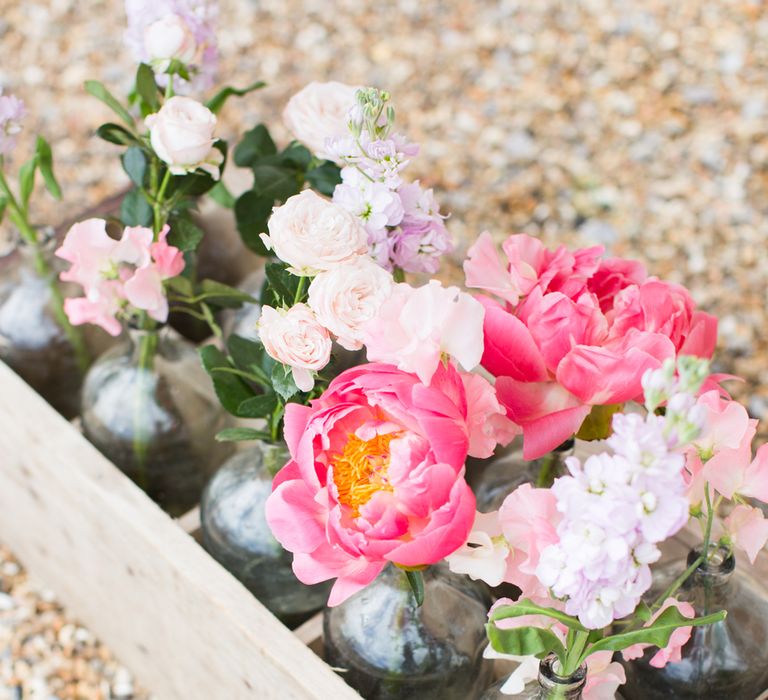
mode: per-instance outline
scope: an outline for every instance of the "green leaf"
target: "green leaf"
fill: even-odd
[[[553,651],[562,662],[565,658],[565,650],[561,641],[551,630],[545,628],[531,627],[522,627],[502,630],[492,623],[488,623],[485,628],[492,647],[498,652],[518,656],[534,656],[540,659]]]
[[[170,225],[170,230],[168,236],[168,243],[184,252],[196,250],[204,235],[203,230],[198,227],[192,220],[182,216],[174,218]]]
[[[185,175],[173,177],[167,191],[167,195],[179,194],[188,197],[198,197],[208,192],[219,182],[206,172],[198,170]],[[223,156],[222,163],[218,166],[220,175],[224,170],[227,158],[227,144],[224,140],[219,140],[214,143],[213,147],[220,151]]]
[[[692,626],[701,626],[715,623],[724,620],[726,616],[726,610],[710,615],[691,619],[686,617],[674,606],[670,606],[663,611],[651,625],[638,629],[606,637],[592,645],[588,650],[587,655],[602,651],[620,651],[637,643],[651,644],[663,649],[668,643],[670,637],[675,630],[681,627]]]
[[[272,199],[262,197],[254,191],[247,191],[239,197],[235,203],[234,210],[238,230],[244,244],[255,253],[267,258],[271,254],[261,239],[259,234],[266,232],[268,219],[271,215],[274,204]]]
[[[403,570],[406,576],[414,596],[417,607],[422,607],[424,600],[424,586],[423,575],[421,571],[409,570]]]
[[[635,614],[641,621],[646,622],[650,620],[652,616],[652,612],[649,606],[642,599],[635,610]]]
[[[305,146],[298,142],[294,141],[288,145],[280,155],[280,162],[302,172],[306,171],[312,159],[312,154]]]
[[[221,206],[228,209],[234,208],[236,199],[231,193],[223,182],[224,181],[220,181],[208,192],[208,196]]]
[[[194,292],[192,281],[188,278],[182,275],[180,275],[169,279],[165,281],[166,287],[185,297],[189,297],[193,296]]]
[[[265,268],[266,278],[268,283],[266,287],[265,302],[274,306],[293,305],[301,278],[288,271],[284,263],[268,263]],[[303,296],[296,301],[303,301]]]
[[[286,166],[266,165],[258,163],[252,167],[254,178],[253,190],[262,198],[274,201],[283,202],[290,197],[299,192],[303,181],[303,174],[298,176],[295,169]]]
[[[588,441],[605,439],[611,435],[611,427],[613,415],[622,409],[623,404],[612,404],[608,405],[595,405],[587,416],[576,434],[577,439]]]
[[[224,369],[230,369],[232,366],[227,357],[223,352],[213,345],[208,345],[199,350],[204,367],[212,379],[215,391],[222,405],[229,413],[236,415],[241,404],[254,396],[254,392],[240,377],[225,371],[216,371]]]
[[[217,441],[222,442],[245,441],[256,440],[271,441],[271,435],[265,431],[248,428],[241,428],[229,428],[221,431],[214,437]]]
[[[258,373],[262,371],[264,367],[263,357],[266,355],[263,345],[260,341],[248,339],[237,335],[231,335],[227,342],[227,348],[231,359],[237,367],[251,372]]]
[[[87,80],[84,85],[86,91],[101,101],[109,107],[127,124],[131,127],[134,127],[135,123],[134,119],[118,100],[113,96],[101,82],[94,80]]]
[[[237,415],[244,418],[262,418],[272,414],[278,403],[277,396],[273,391],[259,396],[255,396],[242,402],[238,408]]]
[[[34,188],[35,176],[38,164],[38,156],[36,155],[22,165],[19,171],[19,192],[22,207],[26,210],[31,195]]]
[[[213,280],[205,279],[200,283],[200,294],[204,294],[206,302],[219,306],[233,308],[239,307],[243,303],[256,303],[256,300],[249,294],[241,290]]]
[[[556,620],[568,627],[577,631],[586,631],[586,628],[580,623],[578,619],[554,608],[537,605],[528,599],[524,599],[511,604],[498,607],[494,610],[489,619],[491,622],[528,615],[543,615]]]
[[[218,113],[230,96],[244,96],[251,92],[262,88],[267,85],[264,81],[257,81],[244,88],[235,88],[230,86],[226,86],[222,89],[212,98],[205,104],[213,113]]]
[[[136,91],[147,107],[150,109],[151,113],[157,112],[160,108],[158,93],[158,88],[153,70],[149,65],[143,63],[139,65],[136,76]]]
[[[130,146],[121,158],[122,163],[125,171],[135,186],[142,187],[144,183],[144,176],[146,172],[147,164],[147,160],[143,150],[137,146]]]
[[[59,201],[62,197],[61,190],[53,171],[53,156],[51,148],[47,141],[42,137],[38,135],[36,143],[36,153],[38,157],[38,166],[44,180],[46,188],[53,198]]]
[[[148,226],[152,223],[153,217],[153,211],[151,206],[147,201],[141,191],[137,189],[133,189],[126,194],[121,204],[120,211],[120,219],[124,226]]]
[[[244,134],[242,139],[235,148],[234,157],[235,163],[241,167],[249,167],[262,157],[270,155],[274,155],[277,151],[275,144],[268,131],[267,127],[263,124],[259,124]]]
[[[132,133],[120,125],[113,123],[107,123],[100,126],[95,134],[104,140],[117,145],[133,145],[139,143]]]
[[[300,391],[293,380],[291,368],[279,363],[275,363],[271,377],[272,386],[275,392],[281,396],[286,402]]]
[[[335,188],[341,181],[341,172],[339,167],[334,163],[330,161],[326,161],[316,167],[306,172],[306,178],[309,183],[311,188],[327,196],[332,196]]]
[[[6,195],[0,193],[0,223],[2,222],[7,204],[8,204],[8,199]]]

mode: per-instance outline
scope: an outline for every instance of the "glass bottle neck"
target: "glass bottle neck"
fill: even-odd
[[[711,545],[709,557],[699,565],[686,583],[686,588],[705,592],[703,603],[705,608],[711,612],[711,609],[719,609],[723,607],[730,592],[732,577],[735,570],[735,559],[727,548],[716,545]],[[700,557],[701,549],[691,551],[688,556],[688,565],[690,566]]]
[[[568,677],[559,676],[556,670],[559,666],[559,662],[554,654],[550,654],[540,662],[538,678],[539,688],[538,700],[581,700],[586,681],[587,670],[584,664]]]

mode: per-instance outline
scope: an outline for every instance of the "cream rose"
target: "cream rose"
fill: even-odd
[[[144,36],[144,44],[150,63],[156,72],[163,73],[167,70],[172,60],[177,60],[185,65],[194,63],[198,53],[198,46],[194,34],[183,18],[175,14],[170,14],[151,24],[146,28]]]
[[[360,349],[363,345],[362,325],[376,317],[379,309],[392,292],[394,285],[392,275],[374,262],[367,255],[357,257],[317,276],[310,285],[308,303],[314,312],[319,322],[335,335],[339,344],[346,349],[352,351]]]
[[[356,92],[359,88],[332,81],[323,83],[311,82],[288,101],[283,113],[284,123],[296,139],[304,144],[319,157],[333,160],[334,156],[326,151],[326,139],[348,135],[347,123],[349,110],[356,105]]]
[[[313,372],[323,369],[329,362],[332,344],[327,330],[318,322],[310,308],[304,304],[297,304],[289,309],[277,309],[263,305],[258,325],[259,336],[267,353],[275,360],[291,367],[294,380],[298,388],[303,391],[310,391],[314,385]]]
[[[216,116],[202,104],[188,97],[175,96],[167,100],[160,111],[147,117],[145,122],[150,131],[150,138],[152,147],[159,158],[169,165],[170,172],[175,175],[181,175],[199,169],[208,173],[216,180],[219,176],[219,166],[223,160],[222,154],[213,147],[215,140],[214,133],[217,121]]]
[[[274,209],[268,224],[269,235],[261,234],[262,239],[267,247],[273,250],[276,256],[290,265],[295,274],[312,274],[331,269],[343,262],[368,251],[367,234],[360,220],[340,206],[320,196],[310,189],[290,198],[281,206]]]

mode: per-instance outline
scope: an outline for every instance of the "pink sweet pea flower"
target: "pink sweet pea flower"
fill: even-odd
[[[151,245],[149,249],[156,266],[157,272],[162,279],[168,279],[179,275],[185,269],[185,262],[183,254],[181,250],[167,243],[167,236],[170,230],[168,225],[165,225],[158,235],[158,240]]]
[[[759,553],[763,548],[768,540],[768,521],[759,508],[755,508],[745,505],[737,505],[723,523],[725,528],[734,544],[745,551],[751,563],[754,564]]]
[[[124,301],[121,285],[117,281],[103,280],[100,284],[93,286],[86,297],[70,298],[64,299],[64,310],[68,318],[73,325],[80,325],[88,323],[97,325],[103,328],[106,332],[115,337],[120,335],[122,328],[120,323],[115,317]]]
[[[483,308],[474,298],[455,287],[443,287],[439,281],[431,280],[425,285],[415,288],[407,284],[396,284],[391,295],[381,305],[377,316],[363,326],[368,360],[393,363],[401,370],[414,373],[425,383],[429,383],[439,364],[444,353],[454,357],[465,370],[470,371],[479,363],[483,350]]]
[[[506,300],[505,305],[486,297],[477,298],[485,306],[483,367],[496,377],[496,392],[511,419],[522,427],[524,437],[523,452],[525,459],[538,458],[575,434],[593,406],[619,404],[642,397],[641,379],[646,370],[658,368],[667,359],[683,353],[711,357],[716,337],[716,318],[694,310],[693,302],[684,287],[646,278],[641,264],[615,259],[599,261],[600,247],[569,252],[564,246],[550,252],[538,241],[527,236],[511,236],[503,246],[508,263],[502,265],[487,233],[482,235],[470,252],[465,266],[467,285],[484,289]]]
[[[507,446],[520,432],[520,428],[507,417],[504,407],[499,403],[493,386],[484,378],[476,374],[468,373],[461,373],[468,404],[470,453],[479,458],[487,458],[493,455],[494,451],[498,445]]]
[[[284,435],[292,458],[276,477],[266,507],[267,522],[280,543],[294,554],[293,569],[298,579],[308,584],[336,578],[328,604],[334,607],[371,582],[389,562],[408,567],[431,565],[453,552],[465,542],[475,514],[475,499],[464,479],[464,464],[469,446],[469,417],[462,379],[452,366],[440,365],[428,387],[415,376],[384,364],[368,364],[345,371],[334,380],[323,395],[309,406],[287,404]]]
[[[113,258],[118,242],[111,238],[106,231],[106,221],[101,219],[89,219],[73,225],[67,233],[61,246],[55,251],[55,255],[71,264],[71,268],[60,273],[60,280],[73,282],[82,286],[86,291],[99,284],[106,274],[114,271],[115,267]]]
[[[129,303],[137,309],[146,311],[150,317],[160,322],[166,322],[168,315],[168,304],[163,287],[162,279],[154,265],[149,265],[137,269],[131,277],[125,281],[123,287],[125,296]]]
[[[663,668],[668,663],[676,663],[681,661],[681,649],[689,641],[692,631],[692,626],[676,628],[670,637],[667,647],[660,648],[650,661],[650,665],[656,668]],[[692,619],[696,616],[693,606],[687,602],[682,602],[669,597],[645,625],[647,627],[659,617],[663,611],[674,605],[684,617]],[[621,652],[624,659],[628,661],[639,658],[643,655],[645,649],[654,645],[640,643],[628,647]]]

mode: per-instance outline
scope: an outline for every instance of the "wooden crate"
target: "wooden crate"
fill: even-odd
[[[181,526],[194,527],[194,516],[176,523],[4,364],[0,363],[0,537],[30,570],[50,585],[68,608],[113,650],[159,700],[237,700],[241,698],[341,700],[359,698],[306,644],[320,636],[317,617],[294,634],[285,627],[203,549]]]

